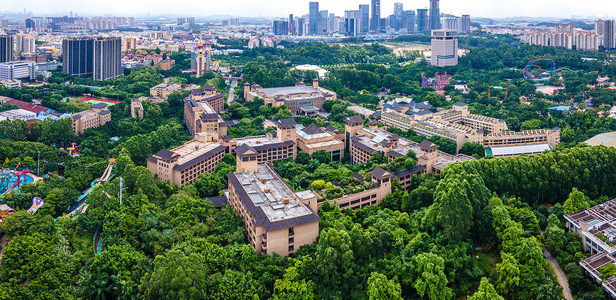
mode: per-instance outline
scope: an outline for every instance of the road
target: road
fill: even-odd
[[[231,105],[234,99],[233,98],[234,94],[234,90],[237,85],[237,81],[233,80],[232,83],[231,83],[228,97],[227,102],[228,105]]]
[[[543,248],[543,253],[546,258],[546,259],[550,264],[555,272],[556,275],[559,283],[563,289],[563,294],[566,300],[573,300],[574,298],[572,296],[565,273],[556,261],[552,256],[550,252],[545,248]]]

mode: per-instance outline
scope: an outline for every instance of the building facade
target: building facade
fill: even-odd
[[[432,51],[431,58],[431,65],[439,67],[454,66],[458,64],[458,48],[457,31],[453,30],[432,30],[431,51]]]
[[[104,125],[111,120],[111,112],[107,108],[107,104],[103,103],[93,104],[90,109],[73,115],[71,116],[72,122],[72,127],[76,135],[83,134],[84,131],[91,128],[96,128]]]
[[[65,38],[62,42],[63,68],[63,72],[75,76],[84,76],[93,74],[93,39],[86,37],[78,37],[74,38]]]
[[[28,61],[10,61],[12,62],[0,63],[0,80],[8,80],[25,79],[27,80],[36,78],[36,63]]]
[[[187,184],[192,184],[201,175],[205,173],[213,173],[218,163],[223,160],[225,153],[225,147],[218,143],[210,143],[193,140],[171,150],[161,150],[156,154],[147,159],[147,167],[153,175],[155,175],[159,181],[167,181],[171,184],[181,187]]]
[[[14,40],[13,36],[5,34],[0,34],[0,63],[7,62],[9,62],[13,60],[14,45]]]
[[[297,251],[302,245],[310,245],[316,241],[319,231],[319,223],[320,219],[317,213],[317,197],[312,193],[297,195],[276,172],[271,164],[258,164],[253,152],[248,152],[237,156],[237,172],[228,175],[229,180],[228,199],[229,204],[243,220],[247,233],[247,237],[256,252],[262,254],[271,254],[276,253],[282,256],[286,256]]]
[[[93,79],[99,81],[103,81],[116,78],[123,75],[122,64],[122,39],[119,37],[96,37],[93,41]]]
[[[336,93],[318,86],[318,81],[314,80],[313,86],[306,86],[302,81],[291,87],[263,88],[256,84],[250,86],[247,82],[244,87],[244,98],[248,101],[252,101],[257,97],[263,99],[266,105],[270,105],[274,107],[287,106],[293,115],[313,116],[322,110],[324,102],[328,100],[336,100]]]

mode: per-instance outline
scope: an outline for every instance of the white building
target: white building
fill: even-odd
[[[36,64],[35,62],[27,61],[14,61],[12,62],[0,63],[0,79],[4,80],[25,79],[31,79],[35,78]]]
[[[36,41],[34,37],[24,34],[17,34],[14,39],[14,51],[20,53],[28,53],[35,52],[36,50]]]
[[[452,30],[443,29],[439,30],[432,30],[431,51],[431,65],[441,67],[450,66],[454,66],[458,64],[458,49],[457,30]]]
[[[2,112],[0,112],[0,121],[4,120],[8,120],[12,121],[17,120],[23,120],[25,121],[36,118],[36,113],[32,112],[22,109],[13,109],[15,110],[10,110]]]

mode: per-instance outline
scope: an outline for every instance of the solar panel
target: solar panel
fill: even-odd
[[[249,195],[254,204],[260,204],[264,203],[264,201],[259,194],[251,194]]]

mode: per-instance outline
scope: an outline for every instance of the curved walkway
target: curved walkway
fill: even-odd
[[[563,289],[563,294],[566,300],[573,300],[574,298],[572,296],[565,273],[553,257],[549,251],[545,248],[543,248],[543,253],[546,259],[552,267],[557,277],[559,283]]]

